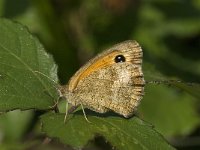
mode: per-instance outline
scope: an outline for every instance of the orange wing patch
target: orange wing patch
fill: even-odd
[[[89,75],[93,72],[98,70],[106,66],[108,66],[114,64],[115,62],[114,60],[115,56],[120,54],[121,53],[117,51],[113,51],[113,52],[96,61],[96,62],[92,64],[87,68],[83,71],[78,74],[70,81],[69,86],[69,91],[72,92],[76,87],[79,81],[83,79]]]

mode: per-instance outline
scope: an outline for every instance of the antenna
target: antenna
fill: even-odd
[[[57,84],[59,84],[54,80],[50,78],[50,77],[39,71],[34,71],[34,72],[42,75],[47,78],[51,81],[52,81]]]

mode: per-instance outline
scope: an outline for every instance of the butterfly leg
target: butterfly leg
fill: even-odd
[[[69,104],[66,100],[66,110],[64,120],[64,125],[66,122],[67,117],[68,113],[68,110]]]
[[[88,119],[87,117],[83,106],[81,102],[80,104],[85,118],[88,123],[91,123]]]
[[[71,106],[69,109],[69,104],[70,103],[66,102],[66,110],[64,119],[64,123],[66,123],[66,121],[68,114],[72,113],[73,111],[77,109],[80,105],[75,106]]]

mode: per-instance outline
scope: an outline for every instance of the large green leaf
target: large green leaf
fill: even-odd
[[[57,68],[51,56],[46,53],[43,47],[36,38],[31,35],[24,26],[17,23],[14,23],[5,19],[1,19],[0,22],[0,85],[0,111],[6,111],[14,109],[28,109],[32,108],[41,109],[48,109],[53,106],[58,96],[55,84],[52,80],[57,81]]]
[[[112,145],[118,149],[122,150],[143,149],[173,149],[163,138],[159,133],[155,131],[151,125],[143,121],[136,117],[128,119],[121,118],[117,116],[116,118],[111,116],[107,117],[102,117],[104,116],[99,117],[95,115],[89,115],[89,111],[87,117],[91,123],[88,123],[83,116],[84,115],[79,115],[80,110],[73,115],[70,115],[66,123],[63,122],[64,116],[63,114],[46,114],[41,117],[42,125],[42,129],[48,136],[58,138],[64,143],[70,145],[75,148],[81,148],[87,144],[89,140],[92,140],[96,135],[100,135],[105,137],[105,139],[109,141]]]
[[[170,137],[180,135],[187,135],[191,133],[196,128],[197,128],[200,122],[199,116],[197,110],[196,104],[198,101],[194,98],[200,98],[200,85],[198,84],[187,83],[183,81],[179,81],[178,79],[173,79],[165,77],[154,68],[153,65],[147,64],[145,62],[144,68],[144,72],[145,78],[147,82],[151,82],[151,84],[146,84],[145,89],[145,95],[143,99],[139,108],[139,113],[142,118],[147,121],[152,123],[159,132],[165,136]]]
[[[187,135],[191,133],[194,129],[198,127],[200,120],[197,111],[197,107],[195,110],[196,103],[195,98],[190,95],[186,93],[182,92],[176,90],[171,87],[167,87],[162,85],[147,85],[145,90],[145,94],[144,99],[143,99],[139,108],[139,113],[142,118],[147,121],[152,123],[159,132],[168,137],[170,137],[178,135]]]

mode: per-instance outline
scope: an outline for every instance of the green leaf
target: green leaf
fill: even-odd
[[[0,111],[6,111],[16,109],[28,109],[32,108],[41,109],[48,109],[53,106],[58,97],[57,91],[55,87],[55,83],[51,80],[57,81],[57,67],[54,62],[51,56],[46,53],[43,47],[37,39],[28,32],[27,28],[17,23],[14,23],[8,20],[4,19],[0,19],[0,69]]]
[[[141,104],[139,107],[139,113],[142,118],[147,121],[152,123],[159,132],[165,136],[170,137],[174,136],[187,135],[191,133],[195,128],[197,128],[200,122],[199,116],[197,110],[196,103],[198,102],[195,98],[199,98],[200,88],[199,84],[192,84],[181,82],[176,78],[174,79],[164,76],[155,69],[152,65],[145,63],[144,68],[145,81],[161,81],[161,84],[146,84],[145,89],[145,95],[141,102]]]
[[[80,110],[73,115],[68,116],[68,119],[65,125],[63,121],[65,115],[61,114],[46,114],[41,117],[42,126],[42,130],[50,137],[59,138],[62,142],[75,148],[81,148],[85,146],[88,142],[88,141],[93,139],[96,135],[100,135],[105,137],[105,139],[109,141],[112,145],[118,149],[123,150],[142,149],[173,149],[163,138],[159,133],[155,131],[151,125],[143,121],[136,117],[128,119],[121,118],[117,116],[118,117],[100,117],[93,115],[86,115],[91,123],[88,123],[83,116],[84,115],[79,115]]]
[[[33,117],[33,111],[24,111],[14,110],[16,111],[11,111],[7,113],[1,114],[0,117],[0,135],[4,135],[1,138],[1,139],[3,142],[4,143],[16,142],[20,141],[29,127],[30,122]],[[12,126],[15,125],[14,127]]]
[[[190,95],[186,93],[175,90],[173,87],[167,87],[163,85],[146,85],[145,90],[145,95],[143,99],[139,108],[139,113],[142,118],[147,121],[152,123],[159,132],[165,136],[170,137],[180,135],[187,135],[189,134],[199,125],[200,121],[197,111],[197,107],[195,110],[196,103],[195,98]]]

